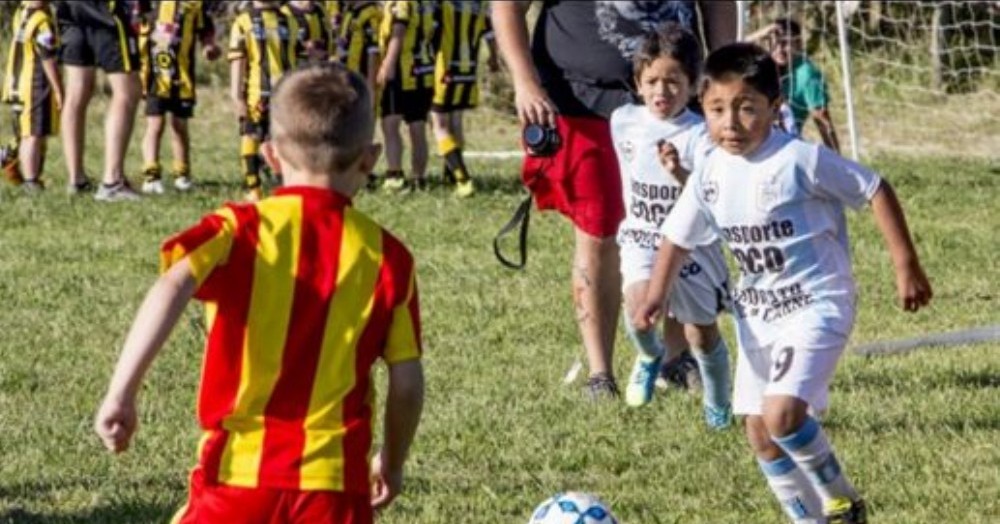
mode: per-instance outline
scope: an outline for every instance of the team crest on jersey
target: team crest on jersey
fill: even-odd
[[[626,140],[621,142],[619,146],[622,152],[622,155],[625,161],[629,163],[632,163],[635,157],[635,145],[631,140]]]
[[[719,194],[719,190],[717,182],[713,179],[706,179],[701,186],[701,196],[703,201],[709,204],[713,204],[718,200]]]
[[[781,192],[780,182],[778,180],[778,175],[777,173],[758,183],[756,194],[756,204],[759,212],[768,212],[777,202],[780,196]]]

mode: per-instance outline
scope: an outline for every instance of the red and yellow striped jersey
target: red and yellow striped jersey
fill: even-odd
[[[231,204],[203,218],[202,222],[164,242],[161,252],[163,270],[187,256],[198,286],[195,296],[205,303],[208,331],[197,414],[204,433],[199,448],[199,462],[209,479],[231,486],[369,493],[368,456],[372,438],[371,423],[373,397],[370,370],[378,358],[390,364],[421,358],[419,307],[413,258],[403,244],[353,207],[348,198],[323,188],[289,187],[276,190],[275,196],[253,204]]]

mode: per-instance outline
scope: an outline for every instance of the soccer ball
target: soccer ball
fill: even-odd
[[[593,495],[579,492],[567,492],[557,494],[538,505],[533,512],[528,524],[619,524],[610,510],[603,502]]]

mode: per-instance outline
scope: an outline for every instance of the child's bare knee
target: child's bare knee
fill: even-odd
[[[773,437],[783,437],[793,433],[801,427],[807,417],[808,406],[803,400],[789,396],[771,396],[765,398],[763,420],[769,434]]]
[[[780,457],[782,453],[780,449],[773,441],[762,416],[755,415],[746,417],[744,421],[746,436],[755,456],[768,460],[774,460]]]
[[[686,324],[684,329],[685,333],[685,337],[692,348],[699,348],[708,351],[716,347],[721,336],[718,329],[717,325],[713,323],[708,325]]]

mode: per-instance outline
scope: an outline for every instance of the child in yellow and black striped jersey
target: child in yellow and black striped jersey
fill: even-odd
[[[176,189],[186,191],[193,187],[190,166],[190,136],[188,122],[192,116],[196,102],[195,72],[196,62],[196,44],[200,41],[204,58],[214,61],[222,54],[215,42],[215,26],[212,18],[207,12],[206,3],[200,0],[164,0],[156,3],[150,19],[142,24],[140,31],[140,58],[147,127],[143,141],[143,177],[142,192],[149,194],[161,194],[165,191],[162,182],[162,168],[159,161],[160,145],[168,112],[173,156],[171,175]]]
[[[56,61],[59,44],[57,25],[46,1],[22,1],[12,20],[12,38],[0,96],[0,101],[11,106],[14,137],[9,145],[0,147],[0,167],[10,182],[23,185],[28,190],[43,189],[41,178],[43,170],[47,137],[56,134],[59,128],[59,111],[62,105],[63,89]]]
[[[320,2],[311,0],[293,0],[288,2],[282,7],[282,11],[287,15],[295,18],[299,28],[297,35],[299,47],[298,58],[300,63],[309,62],[313,63],[327,61],[334,54],[334,40],[331,34],[328,18],[326,13]]]
[[[231,26],[228,56],[230,63],[230,95],[240,122],[240,147],[246,201],[259,201],[263,196],[261,173],[263,165],[260,155],[260,144],[269,137],[269,102],[272,89],[282,75],[296,67],[301,47],[297,38],[299,28],[295,17],[282,12],[280,2],[275,0],[254,0],[249,7],[238,15]]]

